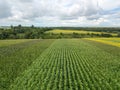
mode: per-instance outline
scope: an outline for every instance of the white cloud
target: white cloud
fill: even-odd
[[[105,10],[112,10],[112,9],[120,7],[120,0],[98,0],[99,6],[103,8]]]
[[[0,18],[6,18],[12,15],[11,12],[11,7],[7,1],[5,0],[4,1],[0,1]]]
[[[53,25],[51,26],[57,25],[55,26],[60,25],[60,26],[64,25],[69,26],[67,25],[80,26],[84,25],[89,26],[102,25],[106,25],[105,23],[112,25],[112,24],[115,25],[114,23],[116,23],[116,19],[119,19],[120,17],[120,1],[118,0],[11,0],[13,1],[7,0],[3,0],[5,1],[0,1],[0,18],[2,19],[0,22],[3,26],[4,23],[6,26],[5,22],[12,24],[12,23],[15,24],[21,23],[22,24],[26,24],[31,25],[29,24],[46,25]],[[117,23],[120,23],[120,22],[117,21]]]

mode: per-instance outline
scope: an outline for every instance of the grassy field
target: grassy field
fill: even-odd
[[[0,76],[0,90],[119,90],[120,88],[120,48],[115,46],[99,42],[94,40],[84,39],[60,39],[52,40],[48,39],[50,40],[32,40],[28,42],[21,43],[8,46],[4,47],[0,47],[0,71],[1,69]],[[5,53],[4,50],[9,50]],[[117,42],[112,42],[115,43]]]
[[[21,42],[21,40],[14,40],[14,44],[10,45],[7,45],[6,47],[7,41],[4,47],[0,47],[0,90],[9,90],[10,83],[11,84],[14,80],[14,79],[20,75],[20,73],[21,73],[28,68],[35,59],[38,58],[39,55],[47,48],[48,48],[48,46],[55,40],[39,40],[35,39],[37,40],[24,40],[23,39],[24,43],[15,43],[17,42]],[[13,43],[13,40],[9,40],[9,42]],[[4,43],[6,40],[4,41],[0,41]],[[0,43],[0,44],[4,45],[1,43]]]
[[[12,45],[21,43],[29,41],[31,41],[31,39],[20,39],[18,40],[0,40],[0,47],[2,47]]]
[[[88,38],[86,39],[91,40],[103,43],[116,46],[119,47],[120,47],[120,38]]]
[[[97,32],[91,31],[79,30],[62,30],[57,29],[49,31],[45,32],[48,33],[61,34],[59,33],[68,34],[76,33],[81,34],[89,34],[87,33],[92,34],[100,34],[105,33],[106,35],[106,32]],[[112,34],[113,36],[117,36],[117,34],[111,33],[109,34]]]

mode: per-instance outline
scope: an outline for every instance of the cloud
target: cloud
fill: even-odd
[[[120,2],[119,0],[113,1],[115,0],[68,0],[70,1],[66,0],[11,0],[13,1],[7,0],[3,0],[5,1],[0,1],[0,9],[1,13],[0,14],[0,18],[4,20],[0,21],[0,22],[4,24],[6,22],[15,23],[32,24],[36,24],[40,23],[40,25],[52,25],[49,23],[52,23],[54,25],[58,24],[59,25],[67,25],[73,24],[72,22],[74,21],[76,25],[83,25],[88,24],[86,25],[91,25],[91,22],[93,25],[97,25],[103,22],[103,23],[111,22],[111,20],[114,24],[116,19],[119,19],[120,11]],[[104,20],[106,20],[109,19],[107,22]],[[98,22],[100,23],[97,23]]]
[[[120,0],[98,0],[99,6],[103,8],[105,10],[112,10],[112,9],[120,7]]]
[[[4,1],[0,1],[0,18],[3,19],[1,18],[6,18],[12,15],[11,10],[11,6],[10,8],[9,3],[6,2],[8,1],[2,0]]]
[[[55,17],[57,16],[58,17],[61,19],[71,19],[78,18],[80,16],[88,16],[99,13],[101,9],[96,5],[98,4],[93,2],[95,1],[91,0],[80,0],[82,1],[76,0],[76,2],[71,1],[71,2],[66,1],[68,0],[60,0],[62,1],[56,0],[30,0],[33,2],[29,3],[22,3],[24,2],[23,0],[19,0],[19,3],[14,4],[13,2],[13,12],[15,14],[14,12],[19,11],[17,12],[21,12],[21,17],[25,19],[34,19],[38,17],[48,16]],[[28,1],[29,0],[25,1],[28,2]]]
[[[31,2],[30,3],[34,0],[18,0],[21,2],[29,2],[27,3]]]

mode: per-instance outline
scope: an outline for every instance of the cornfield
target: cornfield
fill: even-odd
[[[19,66],[14,66],[14,69],[18,67],[22,68],[17,70],[19,70],[19,72],[12,71],[13,68],[11,68],[11,72],[15,72],[13,73],[18,75],[11,79],[10,77],[14,77],[12,76],[14,75],[10,74],[8,87],[6,87],[7,89],[14,90],[119,90],[120,88],[120,48],[111,45],[107,45],[94,41],[83,39],[58,39],[56,40],[44,40],[40,41],[40,40],[33,41],[29,41],[29,45],[27,48],[26,46],[22,47],[21,51],[16,50],[17,53],[11,54],[9,59],[13,60],[20,63],[15,63],[12,65],[17,65]],[[8,77],[3,77],[6,79],[6,84],[7,86],[8,80],[7,82]],[[3,90],[5,89],[0,82],[0,88],[1,86]],[[19,47],[24,44],[18,45],[16,46]],[[1,82],[4,81],[1,76]],[[109,49],[110,47],[113,52],[109,51],[110,49]],[[22,64],[25,67],[20,67]],[[4,58],[5,61],[8,58]],[[9,62],[8,66],[11,63]],[[15,56],[11,55],[16,55],[16,58]],[[2,74],[0,73],[0,75],[4,75]],[[8,75],[9,77],[9,71]],[[30,60],[31,62],[28,61]],[[28,65],[26,64],[29,63]]]

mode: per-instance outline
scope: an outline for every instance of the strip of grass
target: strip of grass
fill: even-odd
[[[85,39],[90,40],[100,42],[106,44],[112,45],[115,46],[120,47],[120,38],[87,38]]]
[[[49,31],[45,32],[48,33],[61,34],[59,33],[67,34],[71,34],[75,33],[82,34],[89,34],[87,33],[92,34],[100,34],[104,33],[105,34],[111,34],[113,36],[117,36],[117,34],[112,33],[100,32],[91,31],[79,30],[62,30],[56,29],[54,30]]]
[[[29,41],[33,40],[31,39],[19,39],[17,40],[0,40],[0,47],[3,47],[11,45],[17,44]]]
[[[9,56],[18,51],[32,45],[40,41],[41,40],[32,40],[28,41],[30,40],[25,40],[26,42],[19,43],[13,44],[7,46],[5,45],[1,47],[0,48],[0,57],[2,57]],[[18,41],[16,40],[18,43],[19,41],[18,39]],[[21,41],[20,40],[20,42],[21,42]],[[7,44],[7,43],[6,42],[6,44]]]
[[[112,45],[99,42],[87,39],[85,39],[83,40],[87,42],[95,47],[97,47],[111,54],[113,54],[113,55],[118,57],[119,59],[120,55],[120,48]]]

